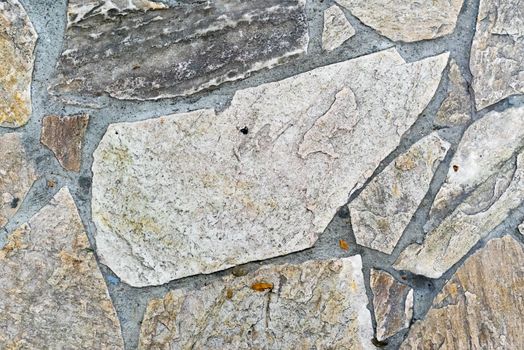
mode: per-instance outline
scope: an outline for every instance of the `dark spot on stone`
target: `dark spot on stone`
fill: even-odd
[[[349,208],[345,205],[341,207],[340,207],[337,213],[337,215],[341,218],[345,219],[349,218],[350,214]]]
[[[20,199],[16,197],[14,198],[13,199],[10,204],[11,208],[16,208],[18,205],[20,201]]]
[[[245,135],[246,135],[250,132],[249,131],[248,127],[245,127],[241,129],[240,128],[240,132]]]
[[[380,348],[384,347],[388,345],[388,342],[386,341],[379,341],[378,339],[374,338],[371,341],[375,346]]]
[[[458,172],[459,168],[459,166],[457,165],[453,165],[453,170],[456,172]]]
[[[91,178],[87,177],[80,177],[78,181],[79,185],[83,191],[88,192],[91,186],[92,182]]]

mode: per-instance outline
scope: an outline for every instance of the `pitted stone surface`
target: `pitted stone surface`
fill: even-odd
[[[349,204],[352,226],[358,244],[390,254],[393,250],[424,196],[427,192],[436,169],[447,153],[450,144],[439,137],[438,133],[434,133],[418,141],[406,152],[401,155],[385,168],[383,172],[372,180],[356,199]]]
[[[62,188],[47,206],[43,208],[25,224],[16,229],[9,235],[7,244],[0,250],[0,338],[0,349],[123,349],[123,343],[118,320],[102,276],[99,270],[74,202],[67,188]]]
[[[271,265],[240,278],[229,276],[208,285],[199,290],[172,290],[162,299],[152,300],[147,308],[142,325],[139,349],[293,349],[329,349],[375,349],[371,342],[373,335],[370,314],[366,307],[368,302],[365,290],[360,255],[338,260],[311,261],[296,265]]]
[[[18,0],[1,0],[0,5],[0,117],[0,127],[18,127],[26,124],[32,113],[31,98],[31,85],[34,60],[34,50],[37,39],[37,35],[29,19],[25,10]]]
[[[401,136],[413,123],[433,96],[448,58],[445,54],[406,64],[393,48],[378,53],[316,69],[290,78],[237,92],[228,108],[220,113],[203,110],[138,122],[111,124],[94,155],[92,212],[96,228],[97,249],[101,260],[126,282],[134,286],[155,285],[193,274],[209,273],[243,263],[286,254],[311,247],[332,219],[339,207],[345,204],[350,193],[361,186],[379,164],[398,144]]]
[[[305,0],[291,0],[241,1],[225,0],[182,2],[170,7],[160,2],[141,0],[128,1],[90,0],[69,0],[68,19],[64,50],[60,59],[56,78],[52,90],[55,94],[68,95],[97,96],[106,93],[118,99],[154,99],[191,94],[230,81],[241,79],[254,71],[278,65],[305,52],[309,41],[305,9]]]
[[[442,103],[435,118],[435,124],[444,127],[450,127],[464,125],[468,123],[471,119],[472,105],[469,93],[468,84],[455,61],[452,58],[450,61],[448,77],[449,81],[448,94],[446,98]]]
[[[343,12],[337,5],[333,5],[324,11],[324,22],[322,38],[322,46],[324,50],[331,51],[337,48],[355,34],[355,30],[348,21]]]
[[[434,0],[430,1],[408,0],[336,0],[336,2],[346,8],[355,16],[366,25],[376,30],[381,34],[394,41],[412,42],[416,41],[432,39],[450,34],[454,31],[458,15],[462,6],[463,0]]]
[[[477,111],[514,94],[524,94],[524,12],[521,0],[507,0],[503,1],[493,0],[481,0],[478,14],[476,31],[471,50],[470,63],[470,69],[473,76],[472,86],[474,90]]]

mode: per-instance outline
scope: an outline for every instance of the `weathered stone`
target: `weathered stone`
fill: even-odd
[[[34,169],[32,164],[27,158],[19,133],[9,133],[0,136],[0,228],[6,225],[8,221],[18,210],[36,178]]]
[[[373,179],[355,200],[349,204],[352,226],[358,244],[390,254],[394,249],[402,234],[429,188],[430,183],[436,169],[445,156],[449,148],[450,144],[439,137],[437,132],[421,139],[386,167],[382,173]]]
[[[37,35],[24,9],[18,0],[1,0],[0,5],[0,117],[0,127],[18,127],[26,124],[30,117],[32,109],[31,104],[31,85],[34,60],[34,50],[37,39]]]
[[[450,34],[454,31],[458,15],[462,6],[463,0],[436,0],[430,1],[408,0],[336,0],[336,2],[346,8],[355,16],[366,25],[371,27],[390,39],[396,41],[412,42],[416,41],[432,39]]]
[[[124,349],[118,320],[102,276],[99,270],[74,202],[67,188],[63,188],[55,196],[48,205],[39,211],[28,223],[21,226],[9,235],[7,244],[0,250],[0,327],[0,348],[5,349]]]
[[[522,235],[523,234],[524,236],[524,223],[522,224],[518,227]]]
[[[282,255],[311,247],[352,192],[363,184],[381,162],[398,144],[403,133],[412,125],[434,94],[447,61],[446,54],[406,64],[393,48],[370,55],[320,68],[280,81],[238,91],[227,109],[217,114],[211,110],[203,110],[143,121],[110,125],[94,154],[92,210],[99,256],[121,279],[134,286],[158,284],[193,274],[209,273],[247,262]]]
[[[435,118],[435,124],[439,126],[447,127],[463,125],[467,124],[471,118],[472,105],[467,82],[461,73],[459,68],[453,58],[450,61],[448,77],[449,81],[448,91],[448,95],[442,103]]]
[[[298,265],[270,265],[246,276],[238,278],[230,276],[214,282],[198,290],[172,290],[162,299],[151,301],[146,310],[141,329],[139,349],[292,349],[374,349],[371,343],[373,335],[370,314],[366,306],[368,302],[365,290],[360,255],[338,260],[306,262]],[[255,288],[262,285],[273,286],[269,288]]]
[[[395,334],[402,329],[409,327],[413,312],[413,290],[406,285],[398,282],[390,275],[386,272],[378,270],[371,269],[370,280],[370,284],[373,295],[373,304],[376,322],[377,323],[376,338],[381,341]]]
[[[89,120],[89,115],[65,116],[44,116],[41,137],[41,143],[47,146],[55,155],[62,166],[69,171],[80,171],[82,150],[84,136]]]
[[[331,51],[337,48],[355,34],[355,30],[348,21],[343,12],[337,5],[333,5],[324,11],[324,19],[322,39],[322,46],[324,50]]]
[[[65,37],[65,46],[58,65],[58,73],[52,92],[59,94],[79,94],[83,96],[95,96],[107,93],[113,97],[121,99],[154,99],[191,94],[201,90],[246,77],[251,72],[281,64],[305,52],[309,41],[307,21],[305,11],[305,0],[290,0],[242,1],[224,0],[180,2],[169,7],[159,2],[140,0],[129,1],[125,0],[69,0],[68,13],[68,25]]]
[[[499,173],[501,166],[524,147],[524,107],[510,108],[502,112],[492,111],[471,125],[464,134],[456,152],[452,159],[446,180],[437,194],[430,212],[430,219],[426,226],[428,231],[435,227],[444,217],[460,203],[463,198],[467,196],[481,184],[493,175]]]
[[[515,167],[515,159],[510,159],[503,165],[498,173],[492,176],[479,186],[457,207],[455,211],[436,228],[428,233],[422,245],[414,244],[407,247],[401,254],[395,264],[395,268],[406,270],[432,278],[438,278],[471,250],[478,241],[486,236],[507,218],[511,211],[517,208],[524,203],[524,151],[517,158]]]
[[[481,0],[479,10],[475,35],[472,45],[470,59],[470,69],[473,76],[472,86],[475,93],[476,108],[479,110],[495,103],[511,95],[524,93],[524,13],[521,0],[507,0],[503,1],[489,0]]]
[[[524,301],[522,297],[524,293],[524,253],[521,245],[510,237],[490,240],[486,246],[466,260],[464,264],[446,284],[435,300],[432,307],[424,319],[414,323],[401,349],[418,349],[422,350],[433,349],[449,350],[462,349],[520,349],[524,343]]]

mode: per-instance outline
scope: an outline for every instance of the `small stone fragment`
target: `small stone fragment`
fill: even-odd
[[[463,0],[434,0],[430,1],[410,0],[336,0],[337,3],[346,8],[355,16],[366,25],[376,30],[381,34],[394,41],[412,42],[416,41],[433,39],[450,34],[454,31],[458,15],[462,6]]]
[[[322,48],[327,51],[332,51],[341,45],[355,34],[355,30],[348,21],[343,12],[337,5],[333,5],[324,11],[324,21],[322,39]]]
[[[524,236],[524,223],[522,223],[519,227],[519,229],[522,235],[523,234]]]
[[[375,349],[371,342],[373,332],[364,283],[360,255],[337,260],[311,261],[295,265],[269,265],[240,278],[228,276],[198,290],[175,290],[168,292],[163,299],[152,300],[147,307],[140,332],[139,349],[296,349]],[[250,288],[254,281],[264,281],[274,287],[261,293]]]
[[[450,144],[439,137],[438,133],[434,132],[418,141],[406,152],[401,155],[384,169],[382,173],[375,177],[354,201],[349,204],[352,226],[358,244],[390,254],[394,249],[397,243],[428,190],[435,171],[449,149]]]
[[[349,251],[349,245],[347,241],[343,240],[339,240],[339,244],[340,248],[347,251],[348,249]]]
[[[99,270],[82,223],[73,200],[67,188],[62,188],[47,206],[43,208],[25,224],[21,226],[9,235],[7,244],[0,250],[0,337],[0,349],[124,349],[119,323],[103,278]]]
[[[0,136],[0,228],[6,225],[8,221],[18,210],[28,192],[36,178],[35,172],[32,163],[29,162],[22,143],[20,134],[16,133],[9,133]]]
[[[373,305],[377,324],[376,337],[377,341],[382,341],[390,337],[403,329],[409,327],[413,312],[413,290],[406,285],[398,282],[389,274],[383,271],[371,269],[370,284],[373,295]]]
[[[521,328],[524,323],[524,253],[521,245],[509,236],[490,240],[486,246],[467,259],[435,299],[432,307],[424,319],[415,322],[401,347],[402,350],[416,350],[439,349],[443,350],[468,349],[521,349],[524,342],[524,333]]]
[[[59,162],[66,170],[78,172],[80,171],[83,142],[89,119],[89,115],[65,116],[53,116],[44,116],[41,137],[41,142],[49,148],[55,155]]]
[[[272,283],[262,282],[257,282],[259,283],[254,283],[250,288],[256,291],[267,291],[273,289],[273,285]]]
[[[473,76],[472,86],[475,93],[476,109],[480,110],[514,94],[524,94],[524,14],[522,2],[518,0],[507,0],[503,1],[493,0],[481,0],[479,10],[475,35],[472,45],[470,59],[470,69]]]
[[[0,4],[0,115],[0,127],[6,127],[15,128],[25,125],[29,119],[32,111],[31,100],[31,86],[34,61],[34,50],[37,39],[37,35],[29,19],[25,10],[18,0],[2,0]]]

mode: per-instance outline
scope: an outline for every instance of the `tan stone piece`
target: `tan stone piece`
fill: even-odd
[[[322,39],[322,48],[327,51],[332,51],[341,45],[355,34],[355,31],[345,16],[342,10],[337,5],[333,5],[324,11],[324,19]]]

